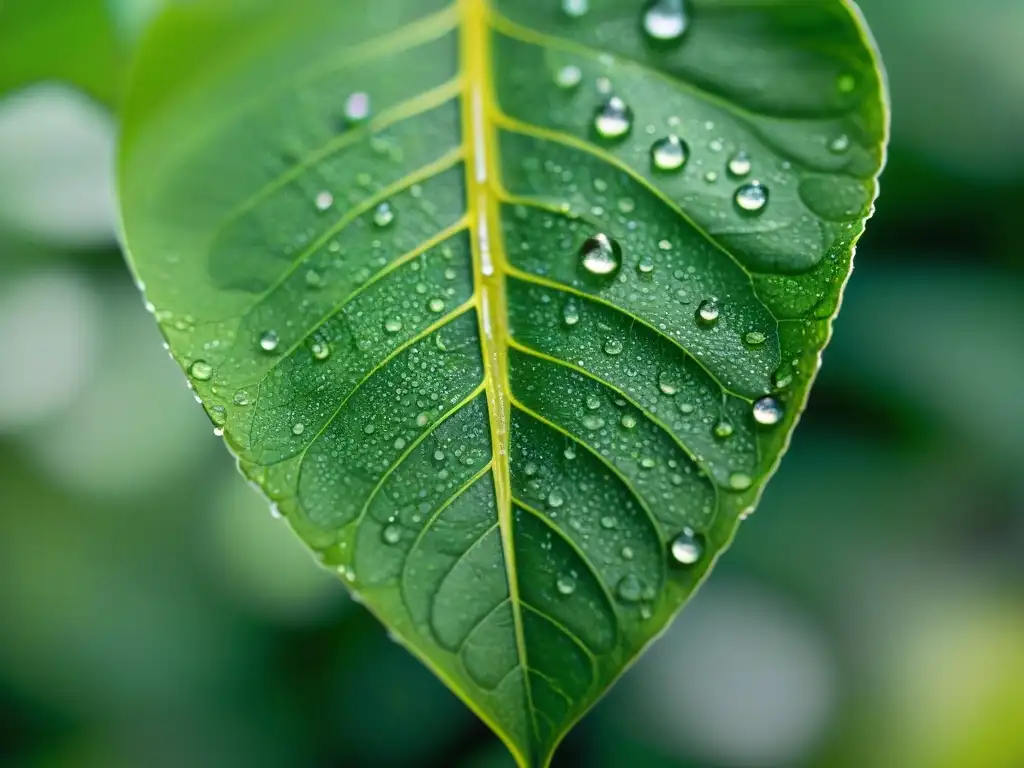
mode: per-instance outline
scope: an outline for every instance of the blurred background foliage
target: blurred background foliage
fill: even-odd
[[[888,64],[894,103],[894,138],[879,210],[864,240],[824,371],[790,456],[713,578],[676,623],[573,734],[560,755],[559,765],[739,768],[1019,768],[1024,765],[1024,472],[1024,251],[1020,230],[1024,183],[1024,2],[1012,0],[862,0]],[[132,45],[160,0],[0,0],[0,765],[45,768],[355,766],[509,766],[502,748],[468,711],[405,652],[309,556],[244,483],[166,353],[117,250],[111,176],[117,103]]]

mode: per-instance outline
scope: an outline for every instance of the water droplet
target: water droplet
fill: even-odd
[[[612,96],[605,103],[598,107],[594,115],[594,127],[600,137],[607,139],[619,139],[625,137],[632,130],[633,120],[633,112],[620,97]]]
[[[707,183],[716,183],[719,177],[717,172],[709,170],[705,173],[704,178]]]
[[[559,87],[567,90],[577,87],[582,80],[582,71],[577,65],[566,65],[561,68],[556,75],[556,83]]]
[[[556,587],[559,593],[567,596],[573,594],[576,588],[576,579],[569,575],[559,575],[556,580]]]
[[[744,340],[747,345],[754,347],[762,345],[766,340],[767,336],[763,333],[758,331],[751,331],[744,335]]]
[[[393,545],[397,544],[401,539],[401,531],[399,527],[393,524],[386,525],[382,532],[382,539],[386,544]]]
[[[278,334],[274,330],[269,330],[263,333],[262,333],[259,339],[259,345],[262,350],[269,353],[275,352],[278,348],[280,341]]]
[[[762,211],[767,205],[769,196],[768,189],[760,181],[754,181],[740,187],[737,191],[734,198],[736,205],[741,211],[751,213],[757,213]]]
[[[601,527],[610,530],[615,528],[617,523],[614,517],[610,516],[603,516],[600,521]]]
[[[601,406],[601,399],[596,395],[592,394],[587,397],[586,401],[586,405],[589,410],[598,410]]]
[[[765,397],[756,401],[753,406],[753,415],[756,422],[761,425],[766,426],[773,426],[779,423],[783,419],[784,411],[780,403],[773,398],[769,397]]]
[[[748,154],[743,151],[735,153],[728,163],[728,171],[733,177],[742,178],[750,174],[752,167],[752,162]]]
[[[326,360],[330,355],[330,346],[325,342],[317,340],[313,342],[310,348],[311,353],[314,359],[320,361]]]
[[[577,325],[580,319],[579,309],[576,303],[570,300],[563,308],[563,320],[566,325],[571,327]]]
[[[711,325],[717,322],[720,316],[720,308],[718,302],[714,299],[706,299],[699,304],[696,315],[699,322],[705,325]]]
[[[354,92],[347,98],[344,111],[345,117],[352,122],[361,122],[369,117],[371,107],[369,95],[364,92]]]
[[[734,431],[733,425],[727,420],[723,418],[715,424],[713,430],[714,436],[720,439],[725,439],[731,436]]]
[[[640,462],[640,466],[645,469],[653,469],[656,465],[656,460],[650,457],[643,457]]]
[[[212,422],[217,426],[223,426],[227,420],[227,412],[223,405],[215,405],[210,408],[209,412]]]
[[[843,154],[849,150],[851,144],[850,139],[845,133],[833,138],[829,145],[829,150],[834,154]]]
[[[743,491],[749,489],[752,484],[752,478],[747,474],[743,472],[735,472],[730,475],[729,482],[732,489],[739,491]]]
[[[395,218],[394,211],[389,202],[382,202],[376,207],[373,217],[374,224],[380,228],[388,227],[392,224]]]
[[[369,423],[365,425],[363,430],[365,434],[370,435],[374,433],[375,427],[373,423]]]
[[[430,415],[426,412],[422,412],[417,415],[415,422],[418,427],[424,427],[428,424],[430,420]]]
[[[192,378],[198,381],[207,381],[211,379],[213,374],[213,369],[211,365],[205,361],[201,360],[196,360],[190,367],[189,372]]]
[[[655,40],[665,42],[679,40],[687,30],[688,20],[685,10],[683,0],[656,0],[648,8],[643,18],[643,28],[647,35]]]
[[[649,256],[644,256],[637,265],[637,271],[643,275],[649,275],[654,272],[655,266],[653,259]]]
[[[603,349],[605,353],[611,356],[619,356],[623,351],[623,343],[618,339],[613,337],[607,339],[604,344]]]
[[[331,208],[334,203],[334,196],[328,191],[322,191],[317,194],[315,201],[316,208],[320,211],[324,212]]]
[[[655,142],[652,146],[650,151],[652,163],[657,170],[664,171],[677,171],[684,167],[689,157],[689,146],[676,135],[671,135]]]
[[[429,301],[428,306],[429,310],[434,313],[439,313],[443,312],[446,306],[445,301],[439,298],[434,298]]]
[[[305,427],[303,423],[296,423],[292,429],[292,433],[296,436],[302,435],[305,430]]]
[[[579,252],[580,266],[590,275],[607,278],[615,274],[620,269],[622,258],[622,249],[618,242],[603,233],[598,233],[584,242]]]
[[[241,407],[248,406],[250,402],[250,396],[247,390],[241,389],[236,391],[233,397],[234,404]]]
[[[537,474],[539,467],[533,462],[527,462],[524,467],[524,471],[526,475],[531,477]]]
[[[636,203],[632,198],[626,197],[618,198],[617,205],[620,212],[628,215],[635,211]]]
[[[621,555],[623,559],[628,560],[632,560],[634,556],[634,552],[632,548],[628,546],[624,546],[621,551]]]
[[[643,595],[643,584],[635,574],[628,574],[619,581],[617,588],[618,597],[624,602],[631,603],[639,602]]]
[[[574,446],[570,445],[564,449],[563,455],[566,459],[570,461],[576,459],[576,451]]]
[[[401,331],[403,327],[403,323],[401,319],[402,318],[394,317],[386,319],[384,327],[388,333],[397,333]]]
[[[547,505],[551,508],[557,509],[563,505],[565,501],[563,494],[559,490],[555,489],[549,492],[547,499]]]
[[[624,429],[631,429],[635,427],[637,422],[636,418],[631,414],[626,414],[622,416],[620,423]]]
[[[704,546],[699,536],[691,528],[685,528],[673,541],[670,548],[671,555],[674,561],[681,565],[693,565],[701,559],[704,551]]]
[[[579,18],[585,15],[589,9],[589,0],[562,0],[562,11],[568,16],[572,18]]]
[[[604,420],[600,416],[594,415],[587,415],[582,420],[582,424],[584,428],[590,431],[596,431],[601,429],[605,424]]]
[[[665,371],[659,374],[658,386],[662,393],[669,396],[673,396],[679,392],[679,383],[676,377],[672,372]]]
[[[322,275],[316,271],[311,269],[306,272],[305,279],[306,285],[310,288],[319,288],[323,286],[324,282]]]

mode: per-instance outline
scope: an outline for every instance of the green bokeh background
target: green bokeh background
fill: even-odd
[[[816,392],[788,459],[712,579],[664,637],[569,737],[557,765],[730,768],[1020,768],[1024,763],[1024,258],[1020,226],[1024,197],[1024,2],[1009,0],[864,0],[862,6],[888,62],[894,105],[893,145],[877,214],[859,248],[857,267]],[[64,85],[28,86],[34,79],[73,78],[90,94],[109,102],[153,0],[109,0],[110,27],[75,22],[18,31],[17,14],[46,7],[50,22],[100,0],[0,0],[0,389],[0,765],[48,768],[422,766],[481,768],[511,765],[497,741],[313,561],[244,482],[165,351],[115,246],[110,172],[116,123],[106,108]]]

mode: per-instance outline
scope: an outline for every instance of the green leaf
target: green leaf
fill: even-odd
[[[617,0],[578,3],[550,0],[378,0],[371,4],[260,1],[185,3],[162,15],[144,42],[125,112],[120,175],[124,242],[174,354],[247,475],[272,499],[293,528],[391,630],[497,732],[523,765],[545,765],[567,731],[677,613],[729,542],[779,460],[808,394],[875,191],[888,126],[883,84],[870,41],[852,5],[838,0],[686,3],[686,28],[677,40],[653,40],[639,4]],[[662,36],[672,32],[672,1],[647,18]]]
[[[123,71],[123,51],[105,0],[0,0],[0,94],[41,81],[55,80],[76,85],[91,96],[108,105],[115,104],[120,96]]]

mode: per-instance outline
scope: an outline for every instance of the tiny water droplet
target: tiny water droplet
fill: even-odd
[[[371,107],[370,102],[370,98],[368,94],[360,91],[352,93],[346,100],[344,112],[346,118],[353,122],[361,122],[369,117]]]
[[[709,170],[705,173],[704,178],[707,183],[716,183],[719,177],[717,172]]]
[[[617,338],[612,337],[607,339],[604,344],[603,349],[605,353],[611,356],[619,356],[623,351],[623,343]]]
[[[639,602],[643,595],[643,584],[635,574],[628,574],[619,581],[617,588],[618,597],[624,602],[629,603]]]
[[[717,322],[720,316],[720,308],[718,302],[714,299],[705,299],[699,304],[696,315],[699,322],[705,325],[711,325]]]
[[[843,154],[849,150],[851,144],[850,139],[845,133],[833,138],[829,145],[829,150],[834,154]]]
[[[549,494],[547,498],[547,505],[551,508],[559,508],[565,503],[565,499],[562,493],[558,490],[554,488]]]
[[[756,422],[761,425],[766,426],[773,426],[779,423],[783,419],[784,411],[780,403],[772,397],[765,397],[756,401],[753,406],[753,415]]]
[[[374,224],[381,229],[389,226],[394,222],[395,214],[391,205],[387,202],[382,202],[376,207],[373,217]]]
[[[763,211],[767,204],[769,196],[768,189],[760,181],[754,181],[740,187],[735,194],[734,200],[737,206],[741,211],[751,213],[757,213]]]
[[[326,360],[330,355],[330,347],[326,342],[320,341],[314,341],[310,348],[311,353],[314,359],[320,361]]]
[[[192,378],[198,381],[207,381],[211,379],[213,374],[213,369],[210,364],[203,360],[196,360],[190,367],[189,372]]]
[[[559,88],[568,90],[576,87],[582,82],[582,71],[577,65],[566,65],[559,69],[555,81]]]
[[[584,242],[579,252],[580,266],[590,275],[606,278],[615,274],[621,266],[622,256],[622,249],[618,242],[604,233],[598,233]]]
[[[699,536],[691,528],[685,528],[673,541],[670,548],[671,555],[674,561],[681,565],[693,565],[701,559],[704,551],[704,546]]]
[[[576,579],[569,575],[559,575],[556,580],[556,587],[559,593],[567,596],[573,594],[576,588]]]
[[[621,551],[621,555],[623,559],[627,560],[632,560],[634,556],[634,552],[632,548],[628,546],[624,546]]]
[[[305,430],[305,427],[303,423],[296,423],[292,429],[292,433],[296,436],[302,435]]]
[[[320,211],[324,212],[331,208],[334,203],[334,196],[328,191],[322,191],[317,194],[315,201],[316,208]]]
[[[725,439],[731,436],[734,431],[733,425],[727,419],[720,419],[714,426],[713,430],[714,436],[720,439]]]
[[[399,527],[393,524],[386,525],[382,532],[382,539],[386,544],[393,545],[397,544],[401,539],[401,531]]]
[[[625,137],[632,130],[633,120],[633,112],[620,97],[612,96],[597,109],[594,115],[594,127],[599,136],[605,139],[619,139]]]
[[[262,333],[259,339],[259,345],[262,350],[269,353],[275,352],[278,348],[280,341],[278,334],[274,330],[269,330],[263,333]]]
[[[403,327],[403,323],[401,319],[402,318],[394,317],[386,319],[384,327],[387,332],[392,334],[400,332]]]
[[[650,457],[643,457],[640,462],[640,466],[645,469],[653,469],[656,465],[656,460]]]
[[[735,153],[728,163],[728,170],[731,175],[736,178],[743,178],[750,174],[752,167],[752,162],[748,154],[743,151]]]
[[[428,307],[431,312],[435,313],[440,313],[444,311],[446,305],[445,301],[439,298],[434,298],[429,301]]]
[[[689,146],[677,136],[673,134],[658,140],[651,147],[650,153],[652,163],[657,170],[664,171],[677,171],[684,167],[689,157]]]
[[[679,392],[679,381],[672,372],[664,371],[659,374],[658,385],[662,393],[669,396],[673,396]]]
[[[589,0],[562,0],[562,11],[568,16],[572,18],[579,18],[585,15],[589,9]]]
[[[739,491],[743,491],[749,489],[752,484],[752,479],[748,474],[741,472],[735,472],[730,475],[729,482],[732,489]]]
[[[643,18],[643,28],[647,35],[656,41],[668,42],[680,39],[686,31],[688,24],[688,18],[685,11],[683,0],[655,0],[647,9]]]

